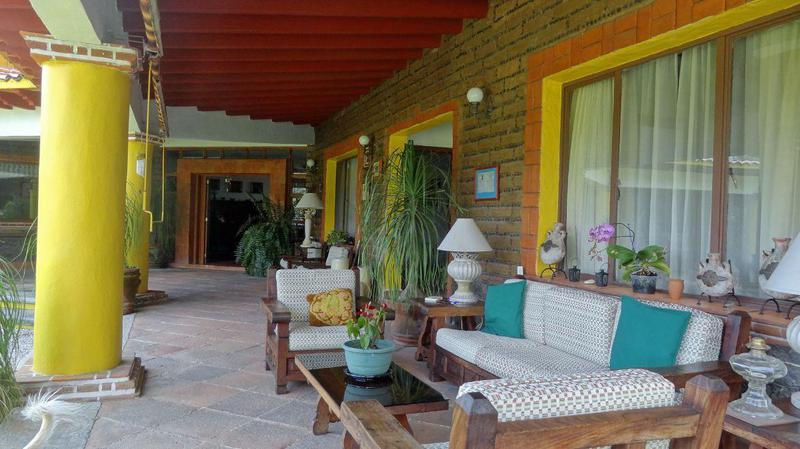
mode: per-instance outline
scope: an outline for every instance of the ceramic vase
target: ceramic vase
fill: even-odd
[[[641,275],[631,274],[633,292],[637,293],[650,294],[654,294],[656,289],[656,283],[659,276],[653,275]]]
[[[566,245],[565,241],[566,233],[564,225],[561,223],[555,223],[552,229],[547,232],[545,241],[540,245],[540,256],[542,261],[548,265],[555,265],[560,263],[564,258],[566,254]]]
[[[730,262],[722,262],[721,258],[719,253],[709,253],[705,261],[700,263],[698,269],[697,280],[698,286],[702,294],[711,297],[722,297],[732,293],[734,288],[734,279]]]
[[[765,288],[765,286],[778,264],[783,258],[790,245],[792,239],[785,237],[783,238],[773,237],[774,247],[768,251],[762,251],[758,275],[758,281],[760,288],[768,297],[782,300],[791,299],[794,295],[777,292]]]
[[[380,376],[386,374],[390,367],[395,346],[393,342],[386,340],[376,340],[377,349],[362,349],[359,344],[358,340],[351,340],[342,345],[344,351],[347,368],[353,374],[361,376]]]
[[[679,300],[682,296],[684,289],[684,282],[682,279],[678,279],[672,278],[674,279],[669,279],[667,289],[668,287],[668,294],[671,300],[675,301]]]

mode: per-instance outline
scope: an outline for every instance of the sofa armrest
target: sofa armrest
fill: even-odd
[[[362,449],[424,449],[405,428],[403,428],[399,421],[393,416],[378,402],[374,400],[344,402],[341,407],[341,420],[346,429],[345,442],[351,439]]]
[[[743,380],[740,376],[733,371],[728,362],[724,361],[712,361],[708,362],[700,362],[689,364],[660,368],[649,368],[647,370],[660,374],[675,385],[676,389],[684,388],[687,382],[692,378],[701,374],[705,374],[715,376],[723,380],[729,387],[732,393],[735,391],[734,386],[742,384]]]
[[[262,306],[267,316],[268,322],[273,323],[289,323],[291,320],[291,312],[285,305],[273,298],[267,297],[262,297]]]

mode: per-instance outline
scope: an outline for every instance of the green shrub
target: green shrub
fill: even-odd
[[[281,256],[290,252],[294,238],[294,230],[292,224],[294,213],[293,207],[289,206],[282,208],[265,197],[262,203],[253,200],[258,212],[245,223],[240,230],[241,238],[235,251],[236,262],[243,266],[249,275],[261,277],[265,276],[267,268],[278,266]]]

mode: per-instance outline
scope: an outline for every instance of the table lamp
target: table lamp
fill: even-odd
[[[447,270],[449,275],[457,282],[457,289],[449,299],[453,304],[471,304],[478,301],[477,296],[471,291],[471,283],[480,277],[483,269],[476,259],[479,252],[492,252],[491,247],[473,219],[469,218],[458,218],[439,246],[438,250],[451,252],[454,258],[449,264]]]
[[[304,210],[305,224],[305,237],[300,247],[306,248],[311,247],[311,233],[312,219],[315,211],[323,209],[323,205],[319,197],[316,193],[304,193],[300,200],[295,206],[296,209]]]
[[[791,295],[795,295],[794,301],[800,301],[800,242],[800,232],[792,242],[788,250],[765,285],[766,288],[772,291]],[[796,316],[790,323],[787,328],[786,338],[791,348],[796,352],[800,352],[800,316]],[[800,408],[800,392],[793,392],[791,396],[792,405],[797,408]]]

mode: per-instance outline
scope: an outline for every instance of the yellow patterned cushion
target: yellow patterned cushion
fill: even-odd
[[[337,288],[324,292],[316,294],[309,294],[306,298],[309,304],[309,324],[312,326],[333,326],[346,324],[353,316],[353,295],[350,289]]]

